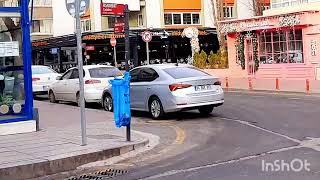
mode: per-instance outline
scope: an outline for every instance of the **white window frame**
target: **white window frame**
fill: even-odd
[[[278,2],[271,1],[271,8],[278,8],[285,7],[294,6],[299,4],[308,3],[308,0],[281,0]]]
[[[34,2],[33,6],[36,7],[52,7],[52,0],[34,0]],[[42,2],[46,2],[44,1],[48,1],[51,3],[47,4],[45,4],[43,3],[42,5]],[[29,5],[31,8],[31,2],[30,0],[30,5]]]
[[[222,8],[230,10],[229,11],[229,15],[227,15],[227,11],[225,9],[223,12],[224,18],[234,18],[235,17],[234,14],[234,6],[225,6]]]
[[[144,25],[145,27],[144,18],[143,14],[138,14],[138,27],[144,27]],[[142,17],[141,19],[140,21],[140,17]],[[141,26],[140,24],[141,22]]]
[[[168,13],[164,13],[164,15],[169,14],[171,14],[171,24],[165,24],[165,21],[164,24],[166,26],[181,26],[200,25],[202,24],[201,13],[199,12],[170,12]],[[184,24],[183,19],[183,14],[191,14],[191,24]],[[176,24],[174,23],[174,19],[173,15],[175,14],[179,14],[181,18],[181,22],[180,24]],[[194,24],[193,21],[193,15],[195,14],[199,15],[199,22],[198,24]]]
[[[81,20],[81,28],[82,32],[91,32],[92,28],[92,23],[91,19],[85,19]],[[86,29],[86,25],[87,21],[90,21],[90,24],[89,29]]]
[[[38,19],[33,19],[33,21],[40,21],[40,25],[39,23],[40,28],[40,32],[32,32],[33,30],[33,26],[30,26],[31,34],[34,35],[38,35],[36,34],[43,35],[52,35],[53,33],[53,19],[51,18],[40,18]],[[43,23],[43,21],[51,21],[50,32],[43,32],[41,26],[41,20],[42,22]],[[44,24],[43,25],[43,27],[45,27]]]

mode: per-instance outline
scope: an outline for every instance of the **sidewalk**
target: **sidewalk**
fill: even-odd
[[[115,128],[113,121],[112,114],[106,112],[95,110],[87,110],[87,118],[88,122],[87,128],[88,146],[81,146],[81,138],[79,114],[79,108],[71,106],[56,104],[51,104],[43,102],[35,102],[36,107],[39,107],[40,117],[40,124],[41,130],[38,132],[4,136],[0,136],[0,180],[24,179],[37,177],[75,169],[77,167],[92,162],[106,159],[111,157],[120,155],[146,145],[148,142],[148,138],[134,133],[132,135],[132,142],[126,142],[125,135],[125,128],[119,129]]]
[[[252,78],[230,77],[220,77],[220,79],[222,83],[222,87],[226,89],[235,90],[245,90],[254,91],[285,92],[294,93],[315,94],[320,94],[320,80],[298,79],[276,79],[278,78],[270,79]]]

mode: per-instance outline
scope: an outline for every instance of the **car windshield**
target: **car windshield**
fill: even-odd
[[[121,76],[123,75],[120,70],[114,67],[98,67],[100,68],[95,68],[89,69],[90,76],[93,78],[106,78],[110,77]]]
[[[173,68],[164,69],[165,72],[175,79],[189,78],[192,77],[207,76],[211,76],[205,72],[202,71],[194,67],[175,67]]]
[[[41,66],[37,67],[33,66],[32,69],[32,74],[47,74],[56,73],[54,70],[49,67]]]

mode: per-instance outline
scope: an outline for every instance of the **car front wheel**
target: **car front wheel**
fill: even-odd
[[[164,110],[163,109],[162,104],[159,98],[155,97],[154,97],[152,98],[151,99],[149,105],[149,111],[153,119],[158,119],[162,118],[164,114]]]
[[[113,101],[111,96],[107,94],[107,95],[104,96],[103,101],[103,107],[105,111],[107,111],[112,112],[113,110]]]
[[[215,107],[211,105],[209,106],[203,106],[198,109],[201,114],[206,116],[211,114],[214,108]]]

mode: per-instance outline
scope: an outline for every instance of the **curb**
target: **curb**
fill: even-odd
[[[234,92],[243,93],[248,93],[246,94],[255,93],[257,94],[260,93],[276,95],[280,95],[297,96],[295,95],[304,96],[315,96],[320,97],[320,93],[310,93],[300,92],[288,91],[284,91],[266,90],[252,90],[242,89],[238,89],[228,88],[230,89],[223,88],[226,94],[227,93],[236,93]]]
[[[74,170],[79,166],[93,162],[104,160],[130,152],[141,148],[145,146],[150,142],[147,138],[141,142],[135,144],[103,150],[86,154],[83,154],[65,158],[42,162],[11,167],[0,169],[0,180],[6,180],[10,179],[11,180],[30,179],[58,173]]]

